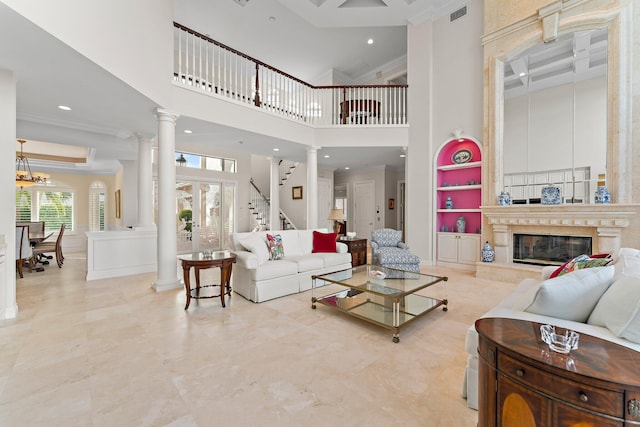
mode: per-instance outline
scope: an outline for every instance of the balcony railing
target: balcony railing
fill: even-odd
[[[407,123],[407,85],[323,86],[313,86],[273,67],[179,24],[174,22],[174,80],[178,83],[214,96],[220,96],[251,105],[269,112],[314,125],[391,125]]]

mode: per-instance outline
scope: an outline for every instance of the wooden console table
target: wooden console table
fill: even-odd
[[[521,320],[497,318],[489,318],[476,321],[475,327],[479,334],[479,415],[478,426],[516,426],[523,427],[570,426],[627,427],[640,424],[640,353],[611,342],[580,333],[579,348],[565,355],[553,351],[541,340],[540,324]]]
[[[361,265],[367,264],[367,239],[354,238],[352,239],[344,238],[346,239],[340,239],[338,242],[346,244],[348,248],[348,252],[352,254],[352,266],[355,267]]]
[[[236,255],[228,251],[216,251],[209,255],[202,252],[196,252],[179,256],[183,270],[183,276],[186,294],[186,300],[185,311],[189,306],[191,298],[199,299],[220,297],[222,306],[225,307],[225,295],[231,296],[231,288],[230,281],[232,270],[232,266],[236,261]],[[219,267],[220,269],[220,284],[200,285],[200,270]],[[208,287],[216,287],[220,286],[220,294],[216,295],[200,295],[201,288]],[[196,282],[196,287],[192,289],[190,283],[190,270],[193,266]]]

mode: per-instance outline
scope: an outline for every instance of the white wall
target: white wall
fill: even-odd
[[[461,129],[465,134],[481,140],[482,131],[483,61],[481,39],[483,28],[483,8],[481,0],[473,0],[467,6],[468,14],[452,23],[447,15],[433,22],[426,22],[417,26],[409,25],[408,34],[409,124],[409,144],[407,166],[407,202],[406,239],[415,254],[419,256],[423,262],[432,263],[434,259],[435,235],[433,200],[434,154],[438,147],[448,139],[454,129]]]
[[[531,93],[530,98],[525,95],[505,100],[504,113],[504,173],[528,172],[588,166],[596,173],[606,170],[607,110],[607,82],[605,76],[577,83],[575,87],[575,149],[572,149],[574,121],[573,85],[565,85]],[[528,123],[530,119],[530,133],[528,138]],[[576,163],[571,163],[572,157]]]
[[[10,7],[122,80],[161,105],[168,106],[170,99],[169,85],[166,77],[172,75],[173,48],[173,0],[121,0],[99,1],[74,0],[56,1],[26,0],[3,0],[3,3]]]

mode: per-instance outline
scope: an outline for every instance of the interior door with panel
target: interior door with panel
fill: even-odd
[[[354,226],[357,237],[370,239],[374,228],[376,211],[375,206],[375,182],[372,181],[355,182],[354,201],[355,199],[354,212]]]

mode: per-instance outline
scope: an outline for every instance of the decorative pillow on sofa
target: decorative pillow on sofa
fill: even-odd
[[[269,251],[266,243],[261,236],[257,234],[252,234],[246,238],[240,241],[240,244],[246,248],[249,251],[255,254],[258,258],[258,264],[261,265],[265,263],[269,258]]]
[[[537,291],[531,304],[523,311],[584,323],[587,319],[601,297],[612,283],[614,272],[614,266],[609,266],[575,271],[569,274],[543,281]]]
[[[313,231],[313,246],[312,253],[325,252],[336,252],[336,245],[337,233],[322,233],[317,231]]]
[[[590,255],[582,254],[566,262],[552,273],[548,278],[554,278],[571,272],[576,270],[595,267],[600,267],[608,265],[612,260],[609,254],[600,254]]]
[[[282,236],[279,234],[274,235],[268,234],[265,236],[267,237],[270,256],[270,260],[279,260],[284,258],[284,250],[282,240]]]
[[[602,296],[588,319],[588,323],[593,325],[606,327],[615,335],[636,343],[640,343],[640,278],[636,277],[620,276],[609,288]]]

